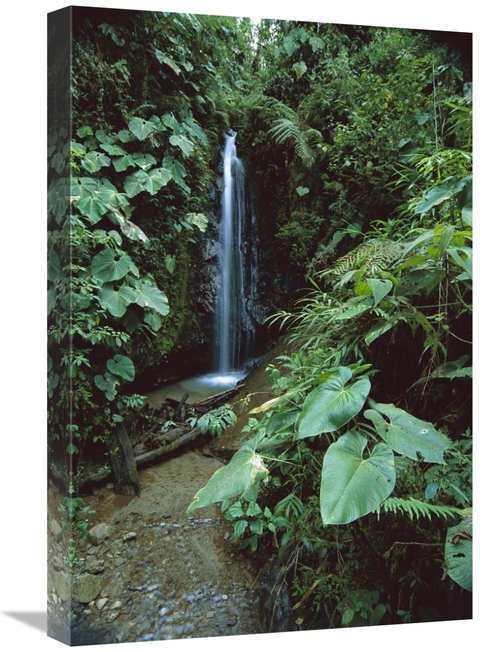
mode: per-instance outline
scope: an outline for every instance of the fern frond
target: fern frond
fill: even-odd
[[[389,497],[382,503],[376,511],[380,518],[380,510],[382,507],[386,513],[402,513],[409,516],[412,521],[414,518],[427,517],[430,521],[433,516],[444,518],[452,518],[456,516],[462,516],[464,510],[454,507],[439,505],[434,505],[412,498],[405,499],[394,497]]]
[[[283,144],[288,142],[292,144],[296,153],[307,167],[311,167],[315,160],[315,156],[307,141],[307,133],[301,130],[296,120],[285,118],[281,118],[275,121],[274,125],[269,132],[278,144]]]
[[[386,270],[390,269],[398,262],[402,255],[405,247],[402,243],[388,239],[369,239],[358,246],[337,260],[330,269],[324,272],[319,276],[328,276],[341,277],[354,268],[358,268],[362,264],[369,269],[381,269]]]

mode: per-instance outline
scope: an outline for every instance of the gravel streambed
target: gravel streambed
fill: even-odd
[[[141,497],[116,496],[111,487],[101,489],[85,501],[98,513],[92,519],[89,542],[76,541],[70,555],[63,541],[54,508],[58,498],[49,499],[49,558],[48,597],[49,634],[58,638],[71,621],[71,645],[80,645],[262,633],[261,622],[262,589],[258,581],[259,570],[231,545],[232,528],[221,516],[216,506],[204,508],[188,516],[185,511],[194,496],[222,463],[191,451],[141,473]]]

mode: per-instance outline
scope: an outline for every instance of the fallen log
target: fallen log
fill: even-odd
[[[177,439],[157,448],[135,456],[135,461],[136,469],[153,461],[163,457],[167,457],[172,453],[183,446],[194,441],[203,435],[200,429],[196,427],[182,433],[178,433]],[[93,485],[99,484],[113,476],[113,470],[108,466],[99,469],[79,479],[78,484],[79,490],[86,488]],[[59,480],[64,482],[64,478],[55,465],[51,465],[50,469],[53,475]]]
[[[200,428],[196,427],[170,442],[160,447],[137,456],[136,461],[137,465],[143,465],[168,454],[174,451],[188,443],[194,441],[203,434],[200,429]]]
[[[196,402],[190,404],[191,406],[196,408],[203,407],[203,408],[210,407],[218,403],[223,403],[226,399],[231,398],[234,396],[244,387],[245,383],[241,382],[234,387],[223,391]]]

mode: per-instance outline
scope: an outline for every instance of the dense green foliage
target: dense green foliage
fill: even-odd
[[[261,25],[261,63],[255,93],[244,99],[242,126],[263,212],[275,230],[268,263],[274,271],[276,297],[281,297],[279,285],[300,288],[307,273],[311,290],[300,297],[295,307],[278,310],[267,322],[285,327],[294,353],[279,358],[267,369],[276,397],[253,412],[246,427],[250,438],[227,466],[197,493],[188,511],[219,500],[234,526],[235,538],[254,551],[276,549],[296,598],[297,624],[308,627],[406,622],[459,616],[462,589],[471,590],[472,495],[471,490],[471,318],[472,262],[471,91],[457,57],[425,36],[402,30],[346,29],[333,26],[279,23]],[[458,584],[445,584],[448,576]]]
[[[202,244],[218,213],[218,170],[223,132],[234,127],[252,185],[261,247],[262,287],[269,332],[286,331],[291,349],[266,369],[275,398],[249,414],[244,445],[195,497],[188,511],[219,501],[234,526],[235,540],[265,558],[276,552],[292,592],[297,625],[305,628],[435,620],[468,613],[467,595],[471,590],[472,491],[471,487],[472,145],[472,91],[470,63],[441,36],[406,30],[264,20],[253,33],[249,20],[151,12],[75,9],[74,56],[71,77],[73,133],[54,123],[49,140],[49,447],[64,459],[71,505],[77,500],[78,477],[87,462],[106,460],[115,447],[115,426],[130,421],[144,399],[132,387],[138,371],[209,339],[210,310],[200,302],[204,282]],[[228,405],[191,423],[214,435],[234,424],[235,414]]]
[[[228,115],[220,110],[225,94],[243,75],[249,34],[244,21],[211,17],[74,8],[74,61],[71,69],[72,135],[54,123],[49,132],[49,332],[49,444],[53,452],[67,457],[70,474],[79,474],[83,452],[91,459],[100,453],[95,445],[102,441],[107,449],[114,446],[113,428],[142,403],[142,397],[128,390],[137,373],[176,349],[183,331],[206,336],[206,318],[196,312],[189,291],[199,259],[200,235],[206,231],[210,212],[217,208],[209,196],[216,183],[215,173],[221,132],[228,127]]]

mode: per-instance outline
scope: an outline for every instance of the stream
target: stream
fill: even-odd
[[[248,406],[258,405],[269,398],[269,389],[265,383],[265,362],[251,374],[233,405],[240,418],[238,427],[230,428],[203,450],[193,449],[139,471],[141,495],[132,497],[116,495],[111,484],[96,489],[84,502],[97,513],[89,519],[91,525],[89,541],[76,537],[71,551],[60,530],[61,517],[57,510],[62,498],[53,485],[49,487],[48,619],[50,635],[65,641],[70,622],[72,633],[71,645],[80,645],[252,634],[295,630],[285,585],[278,598],[274,589],[276,580],[270,565],[258,567],[255,555],[246,555],[232,543],[232,527],[222,516],[216,504],[186,515],[186,509],[196,493],[223,464],[210,450],[236,449],[241,443],[241,428],[246,422],[238,399],[245,398]]]

